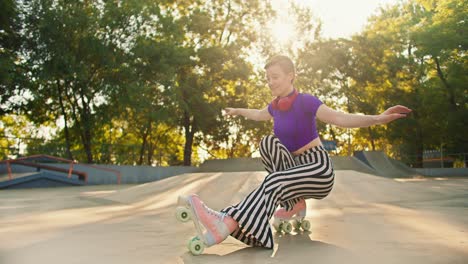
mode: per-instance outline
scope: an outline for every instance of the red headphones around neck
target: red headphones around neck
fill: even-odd
[[[273,109],[283,111],[288,111],[291,107],[293,103],[298,95],[298,93],[295,88],[287,97],[280,98],[282,97],[278,97],[271,102],[272,106]]]

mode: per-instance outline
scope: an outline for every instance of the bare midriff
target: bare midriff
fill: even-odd
[[[322,145],[321,141],[319,137],[318,137],[313,140],[299,149],[291,153],[295,156],[298,156],[305,152],[307,150],[311,148],[316,146],[320,146]]]

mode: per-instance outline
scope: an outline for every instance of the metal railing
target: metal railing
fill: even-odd
[[[400,154],[401,160],[406,163],[413,167],[436,168],[468,168],[468,152],[452,153],[445,153],[438,151],[429,151],[422,154],[423,155]]]
[[[81,166],[88,167],[100,170],[105,171],[111,172],[115,174],[117,178],[117,183],[120,184],[121,182],[121,175],[120,171],[112,169],[89,164],[79,163],[75,161],[53,156],[42,154],[37,155],[33,155],[19,158],[15,159],[11,159],[0,161],[0,164],[5,163],[7,168],[8,179],[12,181],[13,177],[11,166],[12,164],[16,164],[30,167],[41,168],[48,170],[60,172],[67,173],[67,178],[70,178],[74,174],[78,176],[80,180],[82,180],[87,184],[88,178],[87,172],[82,172],[74,169],[74,165],[78,164]],[[64,162],[69,164],[69,168],[67,169],[62,168],[35,162],[28,162],[31,160],[41,160],[41,159]]]

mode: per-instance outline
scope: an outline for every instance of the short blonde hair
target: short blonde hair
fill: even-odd
[[[295,69],[293,61],[288,57],[283,55],[276,55],[269,59],[264,68],[266,70],[270,67],[274,65],[279,65],[279,66],[283,71],[285,73],[291,73],[291,72],[295,74]]]

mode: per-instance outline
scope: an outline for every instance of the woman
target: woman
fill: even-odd
[[[287,56],[275,56],[265,66],[267,81],[272,94],[277,97],[267,107],[260,109],[226,108],[227,115],[235,116],[239,115],[257,121],[274,120],[274,136],[267,136],[262,139],[260,146],[260,151],[263,163],[269,174],[262,183],[238,204],[225,208],[220,213],[210,209],[195,195],[180,198],[179,202],[184,203],[190,208],[200,237],[207,246],[219,243],[230,235],[251,246],[258,246],[273,249],[273,238],[269,222],[272,216],[287,220],[294,214],[302,213],[305,217],[305,200],[310,198],[321,199],[327,196],[332,189],[334,178],[334,173],[330,159],[320,140],[316,127],[316,118],[324,122],[338,126],[350,128],[361,127],[387,123],[405,116],[412,111],[406,107],[398,105],[391,107],[379,115],[362,115],[343,113],[332,109],[324,104],[316,97],[310,94],[298,93],[293,86],[295,71],[293,62]],[[280,205],[282,208],[275,212],[276,208]]]

